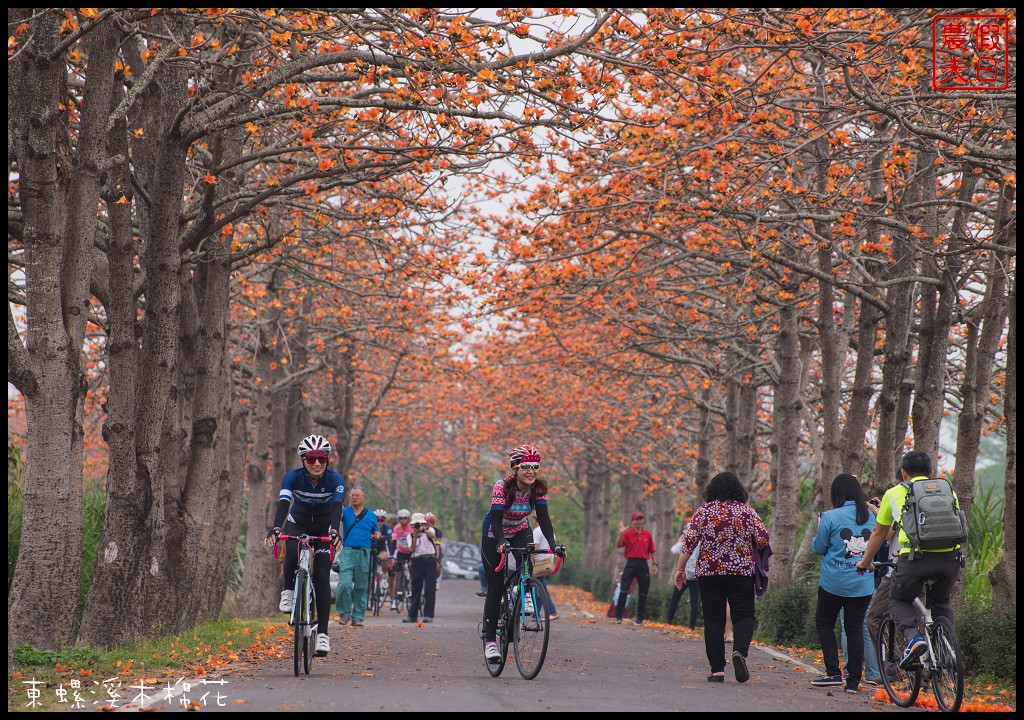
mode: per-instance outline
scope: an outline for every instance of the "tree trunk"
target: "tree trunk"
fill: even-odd
[[[968,327],[964,376],[961,386],[962,406],[957,425],[956,461],[953,478],[953,484],[962,508],[969,520],[975,482],[975,472],[985,411],[989,406],[990,387],[996,358],[1005,325],[1008,283],[1009,279],[1005,264],[1006,258],[1001,252],[993,252],[987,274],[988,282],[984,300],[967,320]],[[1004,183],[1000,199],[995,236],[999,245],[1012,245],[1007,231],[1012,221],[1013,189]],[[1014,354],[1015,348],[1010,346],[1008,354]]]
[[[340,353],[333,364],[334,376],[334,409],[335,429],[337,433],[337,452],[339,472],[347,471],[353,448],[352,445],[354,421],[354,375],[352,350],[349,346],[344,352]]]
[[[755,464],[757,405],[757,389],[754,383],[752,368],[741,377],[727,380],[726,423],[726,470],[735,473],[748,488],[755,483]]]
[[[850,401],[847,410],[841,441],[843,463],[842,470],[860,477],[864,475],[865,464],[864,460],[865,438],[869,424],[870,401],[874,392],[873,381],[874,355],[879,322],[881,315],[873,305],[861,301],[857,332],[857,355]],[[869,489],[871,495],[876,495],[888,488],[890,483],[879,483],[878,475],[873,475]]]
[[[276,611],[279,584],[277,580],[281,569],[272,554],[263,545],[265,534],[272,526],[273,516],[277,503],[277,494],[267,470],[270,460],[271,413],[272,393],[268,334],[270,330],[265,323],[260,329],[257,349],[254,407],[255,434],[252,450],[252,460],[247,468],[248,500],[246,551],[240,608],[242,617],[263,617]]]
[[[199,264],[185,291],[195,296],[182,306],[184,312],[194,309],[198,326],[195,331],[195,347],[186,354],[193,356],[195,382],[191,400],[191,426],[185,452],[187,457],[178,522],[182,523],[185,543],[178,596],[181,600],[176,617],[178,628],[187,628],[206,618],[208,598],[224,590],[212,583],[216,579],[219,556],[234,556],[235,538],[223,538],[223,529],[238,522],[238,509],[225,506],[235,494],[233,486],[241,487],[243,468],[229,472],[227,460],[230,446],[230,414],[222,392],[232,386],[230,376],[224,376],[230,272],[227,260],[214,250],[215,258]]]
[[[702,391],[699,421],[698,438],[698,452],[695,482],[695,495],[693,499],[692,510],[704,504],[704,491],[711,476],[711,465],[714,452],[713,446],[714,440],[714,434],[711,419],[711,388],[706,388]]]
[[[913,258],[905,239],[894,240],[893,254],[896,260],[891,273],[891,279],[899,281],[890,287],[887,296],[887,309],[885,323],[884,359],[881,388],[877,403],[879,416],[876,467],[877,480],[886,487],[890,487],[904,449],[904,437],[897,429],[906,422],[906,417],[899,417],[900,393],[910,356],[909,335],[912,316],[911,304],[913,284],[909,279],[900,281],[901,278],[909,278],[913,270]]]
[[[798,490],[799,438],[801,423],[801,403],[799,381],[801,376],[799,339],[798,334],[799,315],[796,306],[786,305],[781,308],[776,353],[778,368],[778,381],[775,389],[772,451],[774,458],[775,479],[773,494],[770,536],[774,553],[772,563],[773,575],[789,580],[793,569],[793,547],[796,530],[796,511]]]
[[[992,587],[992,602],[994,608],[1016,608],[1016,393],[1016,354],[1013,350],[1016,346],[1016,286],[1014,277],[1011,281],[1008,305],[1009,324],[1007,342],[1007,347],[1012,350],[1007,353],[1006,380],[1004,395],[1004,415],[1006,419],[1006,467],[1004,483],[1004,502],[1003,525],[1004,529],[1003,556],[989,574]]]
[[[602,570],[607,568],[607,551],[610,510],[608,499],[610,482],[610,470],[605,464],[588,458],[584,468],[585,480],[582,486],[584,517],[584,537],[581,563],[583,567],[592,570]]]
[[[145,271],[145,310],[136,415],[136,483],[147,490],[136,495],[134,502],[122,505],[108,500],[108,513],[83,619],[82,642],[107,647],[125,644],[167,620],[162,604],[175,589],[168,582],[168,558],[163,550],[181,539],[166,537],[165,477],[168,459],[159,450],[165,446],[164,422],[173,415],[177,366],[180,298],[178,232],[185,164],[185,150],[175,127],[165,125],[174,118],[166,113],[153,113],[144,129],[146,138],[152,138],[153,160],[147,191],[150,200],[145,247],[141,260]],[[186,69],[168,64],[159,70],[155,82],[160,108],[178,108],[186,102]],[[133,471],[112,466],[111,472],[121,477],[130,478]],[[152,505],[150,497],[161,504]]]
[[[63,100],[64,56],[54,51],[59,42],[60,15],[42,11],[32,19],[32,42],[22,50],[16,66],[8,70],[15,77],[21,115],[28,119],[16,127],[15,152],[18,162],[18,188],[22,210],[27,312],[25,342],[23,346],[9,305],[9,378],[25,396],[29,442],[23,484],[23,519],[17,563],[9,597],[8,632],[14,644],[28,643],[40,648],[57,648],[73,640],[81,567],[81,458],[74,452],[75,414],[78,404],[80,355],[64,322],[66,309],[62,307],[62,257],[65,239],[61,215],[55,210],[65,205],[63,183],[70,169],[62,152],[68,132],[58,106]],[[59,552],[54,549],[57,540],[62,544]],[[83,306],[75,299],[79,313]]]
[[[916,449],[924,451],[934,458],[939,457],[942,417],[945,406],[945,382],[948,370],[947,353],[954,312],[959,301],[960,276],[964,265],[961,253],[967,236],[966,217],[975,185],[972,174],[965,172],[961,174],[961,185],[958,195],[958,208],[949,233],[948,252],[943,255],[944,265],[940,267],[935,256],[927,254],[923,257],[923,273],[941,282],[938,288],[932,285],[923,285],[921,289],[921,314],[919,337],[918,367],[912,414]],[[927,176],[924,186],[925,200],[935,201],[934,152],[923,155],[923,169]],[[927,213],[923,229],[927,237],[935,237],[939,230],[937,222],[933,217],[936,211],[932,210]]]

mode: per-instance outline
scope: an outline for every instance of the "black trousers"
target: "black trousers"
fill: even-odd
[[[673,587],[673,592],[670,600],[667,617],[667,623],[672,624],[674,617],[683,594],[688,591],[690,595],[689,600],[690,610],[689,625],[690,629],[694,629],[697,621],[700,610],[700,600],[699,581],[695,578],[693,579],[687,579],[686,583],[682,589]]]
[[[753,576],[725,575],[711,575],[698,578],[705,621],[704,629],[706,652],[712,672],[723,672],[725,668],[725,639],[726,607],[728,603],[734,631],[733,649],[747,658],[755,623],[754,586]]]
[[[428,617],[433,617],[436,589],[436,555],[432,554],[427,556],[413,556],[410,563],[411,583],[411,602],[408,616],[418,619],[422,597],[423,616]]]
[[[840,675],[838,648],[835,635],[835,626],[840,610],[843,609],[848,655],[845,659],[849,677],[846,685],[856,688],[861,680],[865,650],[864,646],[863,623],[871,596],[847,597],[832,594],[819,586],[815,622],[822,648],[826,675],[833,676]]]
[[[316,608],[319,633],[327,634],[330,619],[331,601],[330,576],[331,564],[329,543],[315,540],[312,544],[314,550],[311,577],[313,587],[316,594]],[[330,516],[296,517],[295,522],[287,521],[283,529],[284,534],[326,536],[330,528]],[[284,577],[284,589],[293,590],[298,566],[298,540],[287,540],[283,571]]]
[[[908,641],[917,633],[917,617],[913,602],[921,593],[926,579],[933,577],[938,579],[928,592],[926,603],[931,609],[935,618],[942,617],[955,620],[949,594],[961,573],[960,551],[922,552],[912,561],[902,556],[891,576],[889,613]]]
[[[499,573],[496,568],[501,559],[497,552],[497,542],[495,538],[484,536],[481,542],[482,559],[485,573],[487,594],[484,605],[484,629],[485,641],[495,642],[497,618],[499,614],[501,597],[504,591],[504,582],[503,571]],[[512,547],[524,547],[533,542],[533,533],[528,525],[512,536],[505,538]]]
[[[651,578],[647,559],[630,558],[626,560],[626,564],[621,577],[619,596],[616,608],[616,618],[621,620],[623,615],[630,588],[635,577],[638,585],[638,605],[636,619],[642,622],[645,618],[648,592],[650,588]]]

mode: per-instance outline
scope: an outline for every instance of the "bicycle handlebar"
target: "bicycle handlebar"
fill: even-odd
[[[896,568],[897,564],[897,560],[893,559],[894,560],[880,561],[870,561],[870,569],[855,568],[858,575],[863,575],[868,572],[872,572],[878,568]]]
[[[330,557],[331,564],[333,562],[335,554],[334,545],[331,544],[332,536],[313,536],[305,534],[297,535],[290,535],[282,533],[278,537],[279,540],[285,540],[294,539],[301,543],[304,542],[308,543],[314,541],[320,541],[329,543]],[[274,547],[274,556],[277,560],[279,551],[279,542],[275,542]]]
[[[531,543],[526,547],[515,547],[509,546],[502,556],[496,568],[496,572],[500,572],[505,567],[507,556],[514,552],[527,553],[532,555],[549,554],[556,554],[556,564],[552,574],[557,573],[563,563],[564,555],[564,546],[558,546],[562,551],[563,555],[555,550],[547,549],[538,549],[536,544]]]

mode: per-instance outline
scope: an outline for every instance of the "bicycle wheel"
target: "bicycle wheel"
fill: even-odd
[[[964,687],[964,673],[961,649],[953,622],[949,618],[941,617],[935,621],[932,632],[932,642],[934,653],[932,659],[931,685],[939,708],[946,712],[957,712],[962,702]]]
[[[509,643],[509,634],[507,630],[511,622],[511,614],[506,610],[511,600],[506,592],[502,598],[497,624],[495,639],[500,656],[497,661],[490,662],[485,658],[484,662],[488,672],[493,677],[498,677],[504,669],[507,659]],[[481,637],[485,648],[486,640],[481,630]]]
[[[382,608],[388,599],[387,592],[387,574],[382,567],[378,564],[376,579],[374,583],[374,615],[379,616]]]
[[[293,668],[295,676],[299,676],[302,663],[303,646],[305,638],[305,616],[303,607],[305,600],[305,586],[301,571],[296,577],[293,601],[292,620],[294,635],[294,645]]]
[[[406,565],[402,572],[398,592],[399,596],[398,607],[398,611],[407,615],[411,607],[411,579]]]
[[[303,667],[305,675],[309,675],[311,670],[315,649],[316,630],[318,626],[318,621],[316,615],[316,601],[315,590],[310,583],[308,599],[306,600],[307,606],[306,616],[308,620],[304,629],[303,658]]]
[[[529,680],[535,678],[540,671],[545,659],[550,629],[548,609],[548,600],[545,588],[536,578],[528,577],[522,585],[523,589],[522,597],[517,599],[513,615],[513,629],[512,636],[514,644],[516,664],[523,678]],[[533,612],[527,615],[522,608],[524,600],[532,600]]]
[[[380,603],[381,599],[379,594],[380,586],[380,579],[375,567],[371,575],[371,580],[369,590],[368,606],[370,611],[374,616],[378,616],[380,611]]]
[[[898,629],[891,617],[885,617],[879,630],[876,646],[879,668],[884,687],[893,703],[900,707],[909,707],[913,705],[921,689],[921,670],[904,670],[899,665],[904,646],[903,635]]]

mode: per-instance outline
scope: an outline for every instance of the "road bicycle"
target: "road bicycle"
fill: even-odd
[[[397,603],[394,609],[398,613],[408,614],[409,606],[411,599],[411,583],[410,560],[406,559],[402,564],[400,571],[396,571],[396,598]]]
[[[382,607],[388,600],[388,576],[387,571],[375,553],[371,559],[370,580],[368,591],[368,607],[374,616],[379,616]]]
[[[927,651],[909,668],[904,669],[899,665],[905,646],[904,636],[889,613],[884,614],[876,642],[876,651],[883,684],[892,702],[900,707],[909,707],[914,704],[924,683],[930,682],[938,707],[945,712],[958,712],[963,699],[964,685],[963,656],[954,623],[947,617],[933,618],[930,608],[918,596],[913,603],[923,622]],[[925,591],[929,594],[936,579],[931,577],[924,582]],[[876,562],[876,567],[896,567],[896,562]]]
[[[331,543],[331,536],[290,535],[280,534],[279,540],[296,540],[298,545],[298,567],[296,572],[293,596],[293,604],[289,625],[294,627],[293,666],[295,676],[300,675],[300,666],[306,675],[310,674],[315,650],[315,645],[318,622],[316,607],[316,596],[312,580],[312,572],[314,560],[314,549],[311,543],[317,541]],[[330,562],[333,562],[334,549],[332,545]],[[278,553],[278,545],[275,545],[275,559]]]
[[[509,642],[513,645],[517,667],[522,677],[528,680],[535,678],[542,668],[546,655],[550,631],[549,600],[546,588],[533,574],[533,556],[539,554],[550,554],[552,550],[538,550],[536,544],[530,543],[526,548],[510,548],[504,553],[496,569],[503,573],[503,588],[497,621],[495,638],[500,656],[497,661],[485,659],[485,666],[492,677],[500,676],[507,661]],[[560,546],[554,552],[559,556],[556,562],[555,573],[560,566],[565,550]],[[480,625],[480,636],[486,648],[487,643],[483,620]],[[516,568],[511,567],[510,557],[514,558]]]

